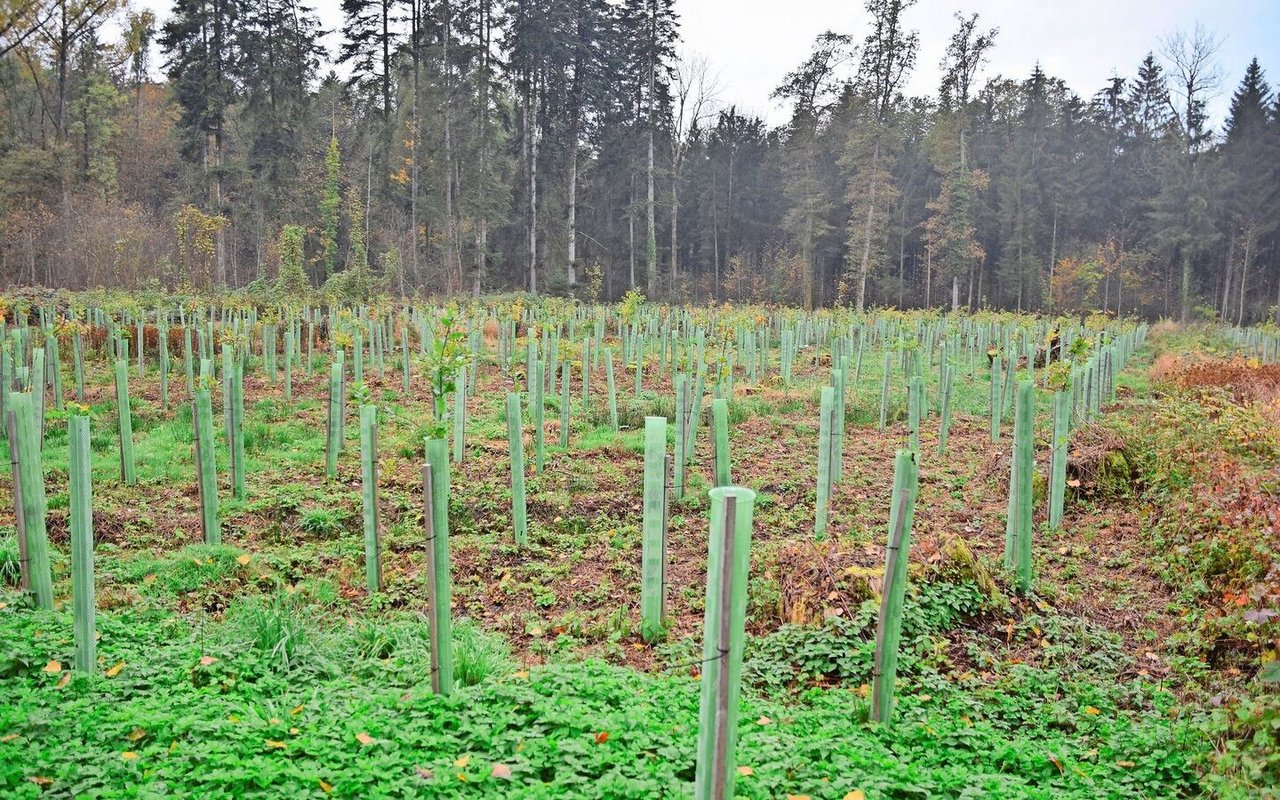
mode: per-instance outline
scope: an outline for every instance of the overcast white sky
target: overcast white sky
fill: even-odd
[[[1224,80],[1210,109],[1216,124],[1225,115],[1230,96],[1251,58],[1257,55],[1273,86],[1280,78],[1280,0],[921,0],[906,13],[909,26],[920,31],[919,62],[907,88],[910,94],[937,94],[939,60],[955,26],[954,11],[979,12],[983,28],[1000,27],[998,40],[980,80],[998,74],[1021,78],[1029,74],[1037,60],[1049,75],[1062,78],[1078,94],[1088,99],[1114,74],[1132,76],[1148,50],[1159,51],[1161,38],[1179,29],[1190,30],[1198,21],[1223,39],[1219,57]],[[675,0],[682,34],[681,52],[704,55],[719,78],[721,105],[737,104],[740,111],[752,111],[777,124],[786,120],[786,110],[768,98],[784,74],[804,60],[816,35],[827,30],[851,34],[859,43],[866,34],[867,18],[861,0]],[[313,0],[326,30],[340,30],[342,22],[339,0]],[[141,0],[164,17],[170,8],[167,0]],[[339,35],[331,32],[325,39],[331,52],[336,51]]]
[[[1037,60],[1048,74],[1063,79],[1076,93],[1089,98],[1113,73],[1131,77],[1148,50],[1158,50],[1160,39],[1178,28],[1190,30],[1198,21],[1223,39],[1220,56],[1224,80],[1212,112],[1216,120],[1226,113],[1229,96],[1255,54],[1273,83],[1280,78],[1280,0],[921,0],[905,15],[909,26],[920,31],[919,62],[907,88],[910,94],[936,94],[939,81],[938,65],[956,24],[952,14],[978,12],[983,28],[997,27],[1001,30],[981,79],[998,74],[1021,78],[1029,74]],[[805,59],[813,39],[826,29],[852,34],[858,42],[866,36],[868,17],[857,0],[677,0],[685,48],[705,55],[720,75],[722,101],[755,111],[776,124],[787,114],[768,97],[783,75]]]

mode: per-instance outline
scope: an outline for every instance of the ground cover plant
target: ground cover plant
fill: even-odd
[[[276,305],[164,295],[148,305],[112,293],[7,296],[0,350],[6,458],[0,500],[0,794],[18,797],[658,797],[1277,797],[1280,621],[1274,330],[1143,325],[1115,319],[663,306],[633,295],[614,307],[516,295],[456,304]]]

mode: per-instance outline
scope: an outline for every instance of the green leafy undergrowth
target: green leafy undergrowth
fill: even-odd
[[[850,617],[833,616],[820,626],[785,625],[772,634],[751,641],[744,664],[744,676],[747,682],[771,695],[786,690],[841,683],[856,685],[871,681],[879,603],[873,599],[860,604]],[[942,633],[987,609],[994,602],[973,582],[912,584],[904,607],[903,634],[898,669],[900,675],[914,675],[923,667],[937,664],[945,642]]]
[[[274,618],[301,609],[263,599],[228,613],[228,621],[193,625],[159,611],[100,615],[99,671],[92,676],[70,676],[71,622],[69,613],[0,609],[0,795],[7,797],[406,797],[637,798],[689,796],[692,788],[699,682],[681,675],[649,675],[596,662],[513,670],[500,645],[486,643],[470,659],[469,685],[444,698],[430,694],[421,621],[411,617],[351,623],[303,618],[287,625]],[[903,683],[895,722],[891,728],[867,723],[867,698],[857,688],[809,689],[785,704],[749,696],[743,702],[738,749],[738,796],[840,798],[858,790],[871,800],[919,798],[1164,798],[1194,795],[1198,780],[1188,761],[1204,747],[1192,722],[1179,719],[1170,696],[1140,682],[1095,684],[1025,667],[958,685],[937,679]],[[284,660],[275,651],[281,637],[309,637]],[[470,628],[457,646],[481,634]]]

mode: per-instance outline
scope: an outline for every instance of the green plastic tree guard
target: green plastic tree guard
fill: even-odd
[[[1058,391],[1053,394],[1053,437],[1050,467],[1050,481],[1048,521],[1051,528],[1056,529],[1061,528],[1065,501],[1067,454],[1069,435],[1071,395],[1065,391]]]
[[[912,530],[918,481],[918,464],[916,452],[899,449],[895,459],[894,485],[891,502],[885,579],[877,630],[872,689],[871,720],[887,724],[891,720],[894,697],[894,687],[902,623],[903,608],[908,571],[908,555]]]
[[[953,390],[954,368],[948,366],[944,372],[940,415],[939,440],[938,453],[943,456],[946,452],[949,432],[951,403]]]
[[[832,426],[834,414],[834,387],[825,386],[820,389],[820,417],[815,517],[815,538],[820,540],[825,538],[828,526],[829,514],[829,503],[832,484],[831,479],[832,444]]]
[[[644,461],[641,604],[641,634],[645,641],[653,641],[661,637],[664,631],[666,527],[665,522],[666,418],[645,417],[645,457]]]
[[[232,392],[232,439],[230,445],[234,495],[236,499],[243,500],[247,498],[244,426],[244,363],[236,358],[232,368],[231,388]]]
[[[535,473],[540,475],[545,467],[545,415],[544,376],[545,362],[539,359],[534,362],[533,371],[532,393],[534,432],[535,460]]]
[[[619,425],[617,399],[614,375],[614,370],[613,353],[611,349],[606,351],[606,360],[605,360],[610,419],[611,427],[615,433],[619,432]]]
[[[195,458],[203,534],[206,544],[221,544],[220,531],[212,402],[211,393],[207,387],[203,386],[195,392],[193,403],[193,423],[195,427]],[[212,379],[205,377],[207,371],[203,367],[212,365],[206,360],[202,363],[202,385]]]
[[[366,585],[370,593],[381,591],[383,584],[381,564],[381,548],[378,513],[377,470],[377,407],[373,404],[362,404],[360,408],[360,426],[363,526],[365,551]]]
[[[722,398],[713,400],[711,404],[715,469],[715,486],[727,486],[731,484],[731,476],[728,428],[728,401]]]
[[[445,439],[427,439],[426,444],[426,461],[424,465],[424,524],[426,528],[429,633],[432,644],[432,687],[435,694],[450,695],[453,687],[453,663],[451,609],[451,584],[448,519],[450,468],[448,460],[448,447]]]
[[[920,435],[921,414],[924,403],[923,377],[916,375],[908,379],[908,448],[918,454],[920,447]]]
[[[19,533],[24,543],[27,563],[27,586],[38,609],[52,609],[54,600],[46,521],[47,507],[38,428],[33,405],[32,392],[11,392],[8,397],[11,420],[9,427],[12,442],[11,453],[18,457],[11,466],[18,478],[15,485],[19,490],[19,497],[14,497]]]
[[[569,444],[571,399],[570,386],[571,375],[570,366],[570,361],[566,359],[561,365],[561,383],[560,424],[559,443],[562,448],[567,448]]]
[[[718,487],[710,490],[710,537],[704,623],[704,640],[694,797],[698,800],[720,800],[733,797],[736,774],[735,757],[742,657],[745,643],[745,617],[751,541],[754,492],[743,487]]]
[[[332,363],[329,382],[327,423],[326,430],[326,474],[331,478],[336,477],[338,460],[342,444],[342,429],[343,425],[342,414],[343,371],[342,360],[338,359]]]
[[[89,425],[89,417],[75,414],[69,421],[69,517],[72,558],[71,565],[75,653],[74,666],[77,671],[88,673],[95,670],[95,599],[93,545],[92,495]]]
[[[1016,414],[1025,421],[1019,442],[1017,457],[1020,478],[1017,489],[1018,516],[1017,531],[1018,542],[1016,564],[1019,590],[1025,594],[1031,591],[1033,574],[1032,547],[1033,515],[1034,428],[1034,383],[1031,379],[1018,382]]]
[[[136,482],[136,476],[132,435],[132,425],[130,401],[128,385],[128,362],[123,359],[117,359],[115,366],[115,383],[117,395],[118,417],[118,431],[120,446],[122,479],[126,485],[133,486]]]
[[[527,523],[521,410],[519,394],[512,392],[507,394],[506,409],[509,434],[511,469],[511,487],[514,539],[517,547],[525,547],[527,543]]]
[[[464,365],[460,370],[455,382],[453,417],[453,463],[462,463],[464,457],[465,443],[466,405],[467,386],[466,381],[467,369]]]

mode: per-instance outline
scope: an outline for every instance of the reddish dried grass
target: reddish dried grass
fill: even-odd
[[[1263,365],[1240,357],[1228,359],[1200,358],[1196,359],[1167,355],[1163,355],[1152,366],[1152,376],[1157,380],[1184,389],[1211,387],[1227,389],[1237,404],[1256,407],[1270,421],[1280,424],[1280,364]]]

